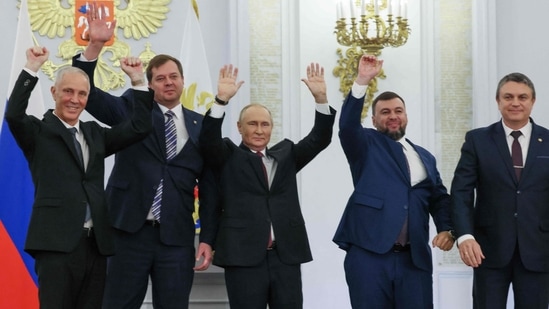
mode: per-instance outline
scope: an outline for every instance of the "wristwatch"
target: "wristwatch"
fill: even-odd
[[[227,105],[229,101],[224,101],[218,98],[216,94],[215,99],[216,103],[223,106]]]

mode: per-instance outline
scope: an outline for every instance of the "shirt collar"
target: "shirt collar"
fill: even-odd
[[[531,135],[532,129],[532,124],[529,120],[528,123],[526,125],[519,129],[524,137],[525,137],[525,139],[529,140]],[[518,130],[514,130],[505,125],[505,124],[502,119],[502,121],[501,121],[506,137],[510,136],[511,132],[516,131]]]
[[[79,124],[81,122],[78,120],[74,126],[69,124],[63,120],[57,115],[56,116],[55,109],[52,113],[61,121],[64,126],[68,129],[73,127],[77,129],[77,132],[80,132]]]
[[[183,111],[182,104],[179,104],[177,105],[170,110],[175,114],[176,119],[181,119],[183,115]],[[162,105],[157,103],[163,114],[165,114],[169,109],[166,107]]]

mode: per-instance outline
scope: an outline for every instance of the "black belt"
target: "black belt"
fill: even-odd
[[[158,227],[160,226],[160,222],[157,220],[147,220],[146,219],[145,224],[149,225],[153,227]]]
[[[269,247],[267,247],[268,252],[269,251],[275,249],[276,249],[276,241],[272,241],[272,245]]]
[[[393,245],[392,250],[394,252],[405,252],[410,251],[410,246],[409,244],[403,245],[398,243]]]
[[[83,236],[86,237],[93,237],[94,235],[93,231],[93,227],[83,227]]]

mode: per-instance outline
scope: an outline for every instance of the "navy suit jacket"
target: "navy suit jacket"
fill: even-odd
[[[121,149],[144,138],[150,133],[151,128],[150,113],[153,97],[152,93],[141,91],[135,95],[136,100],[135,117],[109,129],[102,127],[94,121],[80,122],[79,126],[89,148],[89,161],[85,171],[81,165],[77,154],[72,135],[62,122],[49,109],[42,120],[25,114],[30,95],[38,80],[23,70],[19,77],[9,100],[6,110],[5,118],[14,137],[28,161],[35,188],[35,198],[25,246],[25,250],[31,254],[40,251],[72,252],[80,242],[88,202],[93,220],[95,237],[100,253],[104,255],[112,255],[114,251],[111,228],[108,219],[104,188],[104,158]]]
[[[458,237],[468,233],[474,236],[486,257],[482,264],[487,267],[501,267],[509,263],[517,246],[524,266],[531,271],[549,271],[549,130],[537,125],[532,121],[532,132],[524,167],[519,182],[516,178],[509,148],[501,121],[484,128],[475,129],[467,133],[461,151],[461,157],[456,168],[452,184],[453,217]]]
[[[427,150],[411,143],[421,159],[427,173],[426,179],[412,187],[410,183],[410,176],[405,155],[400,144],[376,130],[362,127],[360,117],[364,99],[356,99],[349,93],[343,105],[340,120],[340,140],[350,166],[354,186],[354,190],[349,199],[333,239],[342,249],[347,250],[352,246],[357,246],[375,253],[384,254],[391,250],[408,214],[408,233],[413,261],[416,267],[432,272],[431,250],[429,244],[429,213],[433,217],[438,232],[451,230],[450,213],[450,201],[446,189],[443,185],[438,172],[435,159]]]
[[[203,162],[198,144],[198,138],[202,122],[203,116],[190,110],[183,108],[184,121],[189,137],[182,150],[168,162],[165,153],[165,139],[164,116],[156,103],[152,112],[153,132],[142,141],[116,154],[115,163],[106,188],[111,222],[115,228],[134,234],[144,225],[160,180],[163,179],[162,222],[160,229],[160,237],[163,244],[175,246],[194,246],[195,227],[192,215],[194,208],[194,187],[199,184],[200,203],[199,214],[201,225],[200,240],[213,246],[217,227],[215,210],[216,188],[212,174],[203,170]],[[132,90],[128,90],[120,97],[113,96],[94,87],[93,82],[86,110],[101,122],[111,126],[125,120],[131,110]],[[93,81],[96,62],[80,62],[77,55],[73,59],[73,65],[83,69]]]
[[[270,187],[265,178],[261,158],[244,145],[237,146],[228,138],[223,139],[221,134],[222,118],[218,119],[206,114],[200,140],[206,160],[214,167],[220,183],[222,213],[213,264],[220,266],[256,266],[266,258],[269,233],[272,223],[277,245],[277,252],[281,261],[287,264],[298,264],[307,262],[312,260],[304,219],[300,209],[296,174],[317,155],[330,144],[335,120],[335,110],[331,109],[331,116],[316,112],[314,127],[308,135],[297,143],[284,139],[266,151],[268,156],[273,158],[277,164],[276,171]]]

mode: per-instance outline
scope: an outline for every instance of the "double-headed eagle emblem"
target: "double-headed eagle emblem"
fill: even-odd
[[[83,19],[77,20],[77,12],[85,12],[81,7],[92,1],[78,0],[27,0],[30,20],[32,30],[51,39],[58,38],[65,38],[70,34],[70,39],[64,41],[58,46],[58,55],[64,62],[58,65],[50,61],[44,64],[43,71],[49,78],[53,79],[55,72],[60,68],[71,64],[72,57],[77,53],[84,50],[85,46],[78,44],[76,38],[77,33],[82,33],[80,27],[86,27],[88,22]],[[169,11],[168,5],[171,0],[98,0],[98,4],[107,3],[113,7],[113,16],[117,21],[117,27],[121,29],[125,39],[139,40],[157,32]],[[95,78],[95,85],[104,90],[120,88],[125,84],[124,73],[111,67],[120,67],[120,58],[130,55],[130,46],[117,38],[116,31],[111,45],[104,47],[97,63]],[[151,51],[150,44],[147,43],[145,49],[139,56],[146,66],[155,53]],[[105,53],[111,54],[107,61],[101,55]]]

